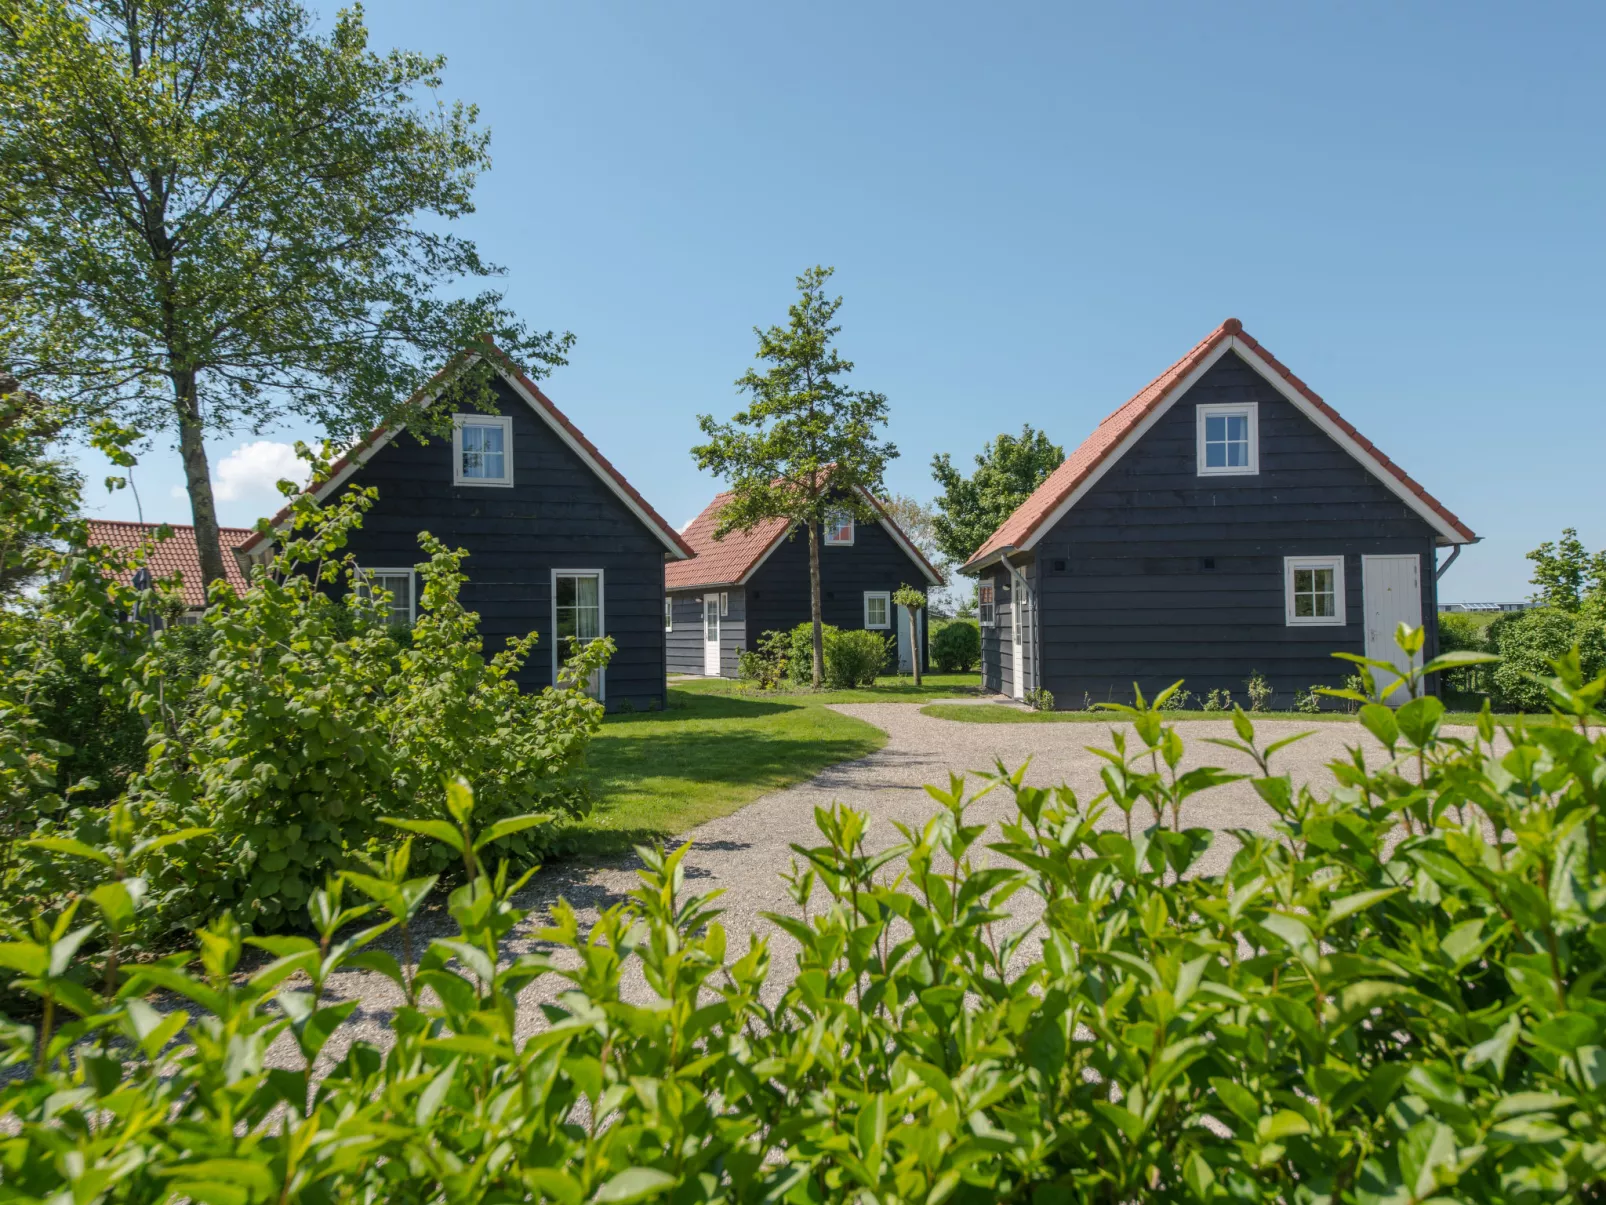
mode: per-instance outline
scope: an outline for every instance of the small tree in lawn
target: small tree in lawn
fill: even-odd
[[[877,429],[886,423],[887,403],[883,394],[846,388],[842,380],[854,367],[831,347],[840,327],[832,323],[842,298],[827,299],[823,289],[834,269],[816,266],[797,278],[800,297],[789,308],[788,325],[754,330],[760,340],[757,359],[768,365],[763,371],[751,367],[735,384],[751,398],[748,406],[725,423],[703,414],[698,423],[708,441],[691,449],[701,467],[727,479],[733,496],[721,514],[715,538],[779,517],[805,528],[808,537],[813,648],[812,684],[819,689],[824,673],[819,535],[829,512],[848,512],[864,520],[874,517],[856,490],[879,493],[886,463],[898,454],[894,445],[877,439]]]
[[[899,590],[892,596],[894,605],[904,608],[908,616],[911,645],[911,659],[913,666],[914,686],[919,687],[922,683],[922,675],[919,618],[920,611],[926,606],[927,600],[925,594],[906,584],[901,584]]]
[[[298,0],[0,0],[0,362],[25,387],[47,392],[82,415],[172,437],[182,458],[204,580],[222,579],[224,567],[204,436],[300,416],[340,441],[395,417],[437,431],[450,419],[409,412],[411,398],[442,364],[487,334],[528,372],[561,361],[569,337],[528,333],[493,292],[440,296],[436,288],[496,273],[470,242],[443,232],[444,223],[470,213],[475,176],[489,165],[487,136],[470,105],[416,104],[415,93],[438,86],[442,58],[404,51],[372,52],[359,7],[333,15],[323,36]],[[481,360],[455,381],[475,405],[490,406],[490,366]]]

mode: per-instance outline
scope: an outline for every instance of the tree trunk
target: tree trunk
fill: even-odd
[[[812,631],[812,686],[817,690],[823,686],[824,668],[821,586],[818,523],[812,518],[808,521],[810,584]]]
[[[922,651],[921,632],[919,624],[920,613],[913,607],[905,608],[909,617],[909,621],[914,685],[918,689],[922,684]]]
[[[181,455],[184,467],[203,585],[226,578],[224,554],[222,549],[197,397],[195,374],[180,372],[173,375],[175,406],[178,415]]]

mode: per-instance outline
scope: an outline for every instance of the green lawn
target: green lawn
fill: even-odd
[[[930,675],[918,691],[907,678],[885,678],[872,688],[827,692],[762,692],[718,679],[672,684],[668,711],[608,716],[587,754],[597,806],[591,815],[569,828],[562,849],[573,856],[604,856],[626,852],[635,844],[667,841],[708,820],[727,815],[765,793],[804,781],[830,766],[867,755],[883,747],[885,734],[868,723],[834,712],[823,704],[843,702],[920,702],[980,692],[977,675]]]
[[[1107,724],[1122,721],[1121,713],[1106,711],[1060,711],[1048,712],[1028,711],[1002,704],[938,704],[922,707],[921,714],[949,721],[972,723],[1058,723]],[[1303,722],[1357,722],[1354,715],[1338,712],[1313,713],[1288,711],[1250,713],[1255,720],[1287,720]],[[1229,720],[1232,713],[1181,710],[1165,713],[1167,720]],[[1476,722],[1476,714],[1471,712],[1446,712],[1442,723],[1471,726]],[[1530,724],[1549,724],[1557,722],[1552,715],[1521,716]],[[1497,714],[1495,720],[1503,722],[1514,721],[1518,716]]]

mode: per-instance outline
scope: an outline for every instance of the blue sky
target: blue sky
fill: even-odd
[[[965,464],[987,438],[1030,421],[1067,446],[1230,314],[1481,535],[1441,583],[1445,601],[1525,597],[1528,549],[1573,524],[1592,548],[1606,547],[1606,426],[1599,364],[1606,327],[1606,74],[1598,69],[1606,16],[1602,5],[1144,4],[1085,6],[422,3],[382,0],[368,10],[374,43],[446,53],[445,95],[474,101],[493,132],[493,162],[463,230],[508,271],[505,290],[529,323],[576,333],[572,362],[545,383],[550,395],[673,524],[686,522],[716,489],[689,457],[698,412],[728,415],[754,348],[752,325],[783,320],[797,272],[817,262],[836,266],[845,354],[857,362],[856,383],[888,394],[900,458],[887,477],[891,490],[931,498],[930,457],[945,450]],[[280,443],[313,432],[290,430],[213,442],[223,521],[244,524],[272,509]],[[176,452],[158,445],[135,471],[147,518],[188,521]],[[108,517],[134,518],[134,499],[91,487],[91,504]]]

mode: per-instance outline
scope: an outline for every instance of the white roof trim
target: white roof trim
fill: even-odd
[[[626,506],[679,561],[689,559],[688,554],[666,535],[659,524],[649,517],[612,475],[604,470],[590,454],[539,400],[532,396],[516,376],[509,373],[501,364],[492,362],[496,372],[526,404],[560,439]],[[386,427],[354,453],[347,455],[346,462],[339,471],[312,491],[315,499],[320,503],[352,477],[375,454],[405,429],[405,424],[398,422]],[[446,383],[435,386],[430,399],[432,403]],[[273,530],[280,535],[291,526],[288,521]],[[266,541],[252,549],[252,554],[266,546]]]
[[[1036,528],[1018,547],[1021,552],[1035,547],[1099,481],[1229,350],[1234,352],[1329,437],[1434,529],[1440,544],[1463,544],[1469,541],[1387,469],[1268,364],[1259,353],[1234,336],[1226,337],[1168,394],[1164,400],[1120,441],[1113,450]],[[982,562],[969,567],[969,572],[978,572],[1003,554],[1001,549]]]
[[[1124,437],[1116,446],[1068,496],[1038,525],[1033,533],[1016,548],[1021,551],[1033,548],[1102,478],[1169,410],[1176,401],[1193,387],[1231,348],[1232,340],[1229,336],[1214,348],[1167,396],[1161,403]]]

